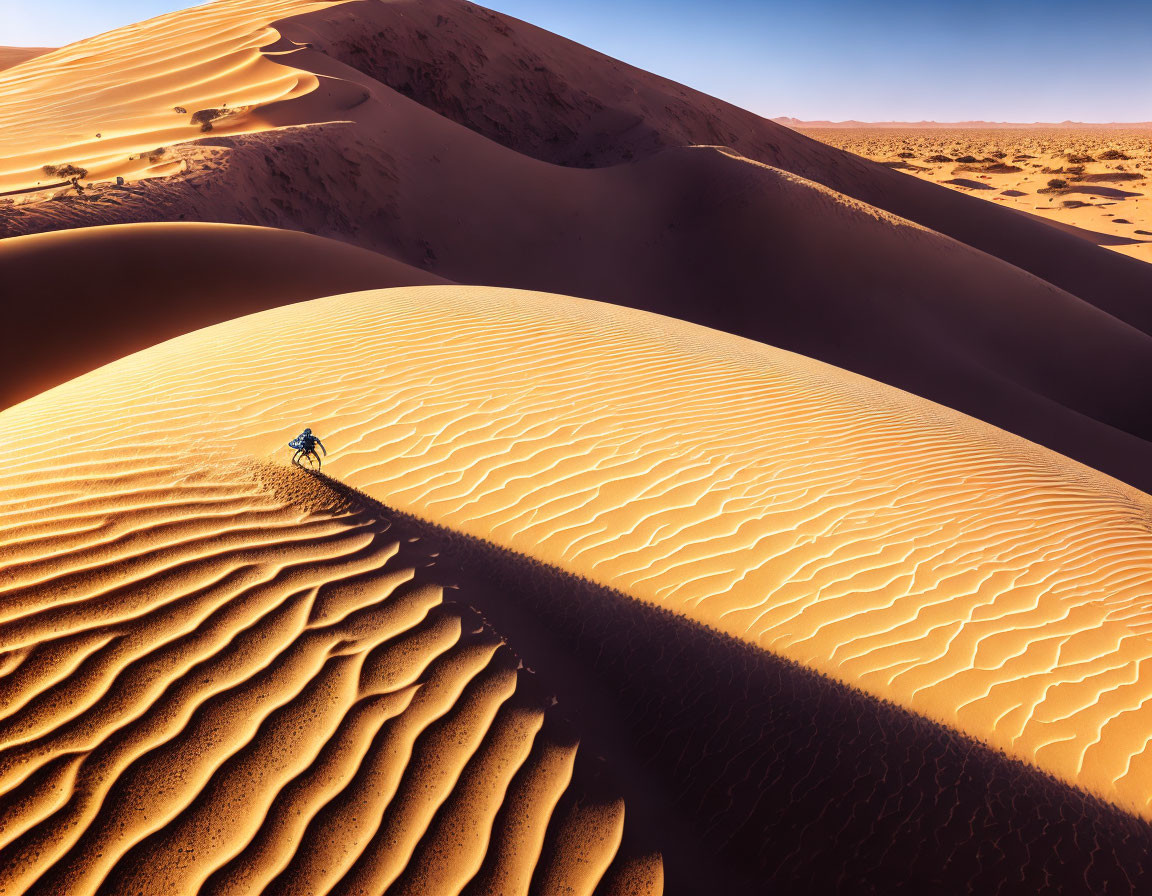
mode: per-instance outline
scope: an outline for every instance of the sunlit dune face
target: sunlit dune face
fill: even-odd
[[[0,73],[0,129],[5,134],[0,150],[0,195],[60,184],[66,177],[56,176],[43,166],[84,168],[83,181],[123,176],[130,179],[177,172],[182,162],[169,148],[205,136],[205,127],[218,134],[245,133],[267,127],[247,113],[253,109],[306,94],[317,87],[317,77],[277,61],[277,54],[261,53],[281,38],[269,22],[334,5],[320,0],[227,0],[160,17],[73,44]]]
[[[930,717],[1137,812],[1151,815],[1152,713],[1146,668],[1152,657],[1147,596],[1152,570],[1147,496],[1016,437],[902,392],[786,352],[641,312],[536,293],[477,288],[431,287],[355,294],[277,309],[194,333],[111,365],[3,413],[9,451],[0,479],[10,506],[34,515],[75,478],[147,472],[163,477],[252,457],[287,462],[287,440],[309,425],[329,449],[324,470],[391,506],[486,539],[665,607]]]
[[[588,775],[574,767],[579,746],[507,646],[467,608],[451,601],[427,572],[428,553],[411,539],[393,540],[370,516],[310,496],[305,488],[269,490],[250,464],[173,465],[173,454],[145,454],[84,469],[81,452],[54,473],[44,468],[25,489],[9,480],[0,492],[0,559],[5,571],[0,633],[0,790],[6,824],[0,834],[0,883],[7,892],[96,893],[102,884],[144,893],[332,892],[459,893],[470,881],[492,893],[527,893],[533,876],[588,893],[610,867],[639,894],[660,893],[660,857],[621,851],[625,809],[621,799],[587,792]]]

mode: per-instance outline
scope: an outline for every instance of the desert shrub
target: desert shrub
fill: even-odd
[[[199,125],[202,132],[207,132],[213,130],[213,122],[227,114],[226,110],[219,108],[210,108],[195,111],[190,118],[193,125]]]
[[[88,170],[82,167],[70,164],[60,165],[46,165],[41,168],[48,176],[58,177],[71,180],[75,180],[86,178],[88,174]]]

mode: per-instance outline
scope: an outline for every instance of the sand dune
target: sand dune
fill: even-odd
[[[4,333],[0,343],[9,368],[0,390],[1,409],[103,364],[179,334],[250,312],[342,291],[444,282],[442,278],[357,247],[296,232],[220,224],[178,223],[86,228],[80,231],[50,233],[0,241],[0,278],[16,300],[7,308]]]
[[[526,892],[533,874],[588,894],[609,871],[638,893],[659,892],[660,864],[621,849],[624,807],[595,786],[595,772],[576,760],[579,746],[506,646],[465,606],[444,602],[442,589],[428,581],[430,559],[420,547],[391,540],[371,520],[336,506],[303,508],[274,498],[243,466],[203,467],[168,455],[137,455],[101,483],[102,470],[91,468],[93,487],[80,490],[64,481],[3,488],[4,527],[27,536],[6,542],[0,776],[5,823],[0,846],[0,879],[5,893],[172,892],[177,893],[460,892],[470,880],[489,881],[488,892]],[[580,838],[590,824],[602,835]]]
[[[1142,893],[1152,891],[1152,698],[1144,668],[1151,662],[1152,497],[1152,432],[1144,383],[1152,372],[1152,268],[1100,247],[1116,240],[1018,213],[1004,189],[982,201],[895,171],[940,174],[965,191],[1025,170],[993,159],[928,170],[898,158],[875,164],[507,17],[458,0],[222,0],[39,54],[0,53],[0,279],[14,296],[1,346],[9,365],[0,412],[0,893],[688,894],[895,894]],[[1130,171],[1100,159],[1062,206],[1138,201]],[[289,467],[286,440],[308,424],[331,450],[323,475]]]
[[[282,32],[409,96],[433,110],[523,154],[566,165],[599,166],[648,157],[661,149],[692,145],[724,145],[743,156],[791,172],[996,255],[1091,302],[1138,316],[1142,326],[1152,326],[1144,298],[1152,288],[1152,272],[1143,265],[1069,240],[952,191],[943,192],[679,84],[638,69],[520,21],[459,0],[367,2],[304,16],[282,25]]]
[[[1152,321],[1114,261],[1082,257],[1082,241],[1000,208],[975,211],[1045,235],[1043,258],[1072,260],[1109,299],[1094,305],[1012,265],[784,170],[788,168],[858,193],[877,176],[876,201],[914,185],[947,204],[960,198],[815,143],[769,123],[479,8],[460,9],[437,30],[435,7],[354,2],[289,17],[304,7],[224,4],[166,17],[96,39],[106,60],[123,54],[143,67],[160,64],[136,46],[168,46],[155,35],[182,35],[187,67],[167,75],[166,86],[205,81],[222,59],[236,70],[210,102],[254,106],[243,119],[207,137],[190,128],[164,135],[175,142],[161,154],[167,175],[120,187],[101,180],[79,197],[69,186],[17,196],[0,213],[9,233],[178,217],[269,224],[332,234],[453,281],[509,285],[602,299],[678,316],[814,356],[973,414],[1144,488],[1152,488],[1152,449],[1143,381],[1152,371]],[[440,51],[408,29],[473,48],[503,27],[513,45],[557,75],[525,71],[508,55],[481,66],[479,57],[461,58],[476,91],[464,104],[444,89],[461,79],[410,54]],[[123,110],[78,104],[88,115],[132,114],[138,139],[152,146],[156,84],[127,80],[115,91]],[[675,112],[643,119],[643,127],[611,103],[638,103],[622,86],[639,79],[651,108],[664,96]],[[316,88],[289,101],[257,101],[267,78],[288,79],[291,70]],[[621,146],[636,158],[630,163],[584,170],[537,161],[552,146],[585,146],[576,157],[556,156],[552,161],[606,164]],[[30,110],[19,141],[30,146],[54,146],[57,121]],[[51,89],[60,67],[49,56],[23,68],[27,96]],[[488,138],[469,129],[472,105],[489,110]],[[769,164],[724,148],[675,145],[704,138],[736,145]],[[256,46],[307,47],[255,64]],[[583,137],[569,109],[601,110]],[[105,173],[140,176],[132,151]],[[432,80],[409,83],[396,80],[409,64]],[[515,70],[517,91],[497,93]],[[111,63],[85,77],[111,78]],[[511,129],[513,120],[535,123],[522,134]],[[212,30],[209,9],[229,27]],[[328,292],[365,285],[333,282]],[[1013,230],[1012,246],[1033,239]],[[86,41],[58,53],[83,54]]]
[[[274,54],[292,47],[270,49],[279,36],[269,23],[280,15],[324,8],[330,4],[305,0],[258,0],[204,5],[90,38],[41,56],[0,77],[0,124],[6,136],[0,160],[0,194],[58,182],[42,166],[79,165],[93,181],[119,175],[134,179],[179,170],[180,162],[154,156],[153,149],[197,137],[206,122],[215,133],[241,133],[261,126],[245,113],[252,107],[306,94],[317,87],[317,77],[274,62]]]
[[[29,47],[0,47],[0,71],[13,67],[41,55],[51,52],[51,48]]]
[[[4,422],[19,449],[7,475],[54,469],[53,478],[70,476],[68,454],[107,439],[77,470],[120,450],[134,454],[156,444],[202,445],[206,463],[220,450],[264,458],[278,455],[285,433],[308,421],[340,448],[333,474],[396,506],[659,603],[964,730],[1129,808],[1149,811],[1142,763],[1149,732],[1138,673],[1147,648],[1143,595],[1148,507],[1144,495],[974,421],[800,357],[635,312],[533,294],[444,287],[361,294],[297,305],[204,330],[127,359],[7,412]],[[107,396],[102,407],[66,426],[95,391]]]
[[[606,586],[692,625],[706,624],[765,658],[778,656],[901,708],[852,706],[861,719],[899,711],[993,748],[1143,818],[1152,815],[1146,765],[1152,727],[1141,670],[1150,657],[1145,599],[1152,553],[1147,496],[1036,446],[923,400],[786,352],[634,310],[548,295],[464,287],[424,287],[353,294],[283,307],[192,333],[109,365],[0,414],[7,437],[0,489],[5,579],[1,628],[6,712],[0,726],[0,785],[7,822],[0,860],[10,892],[174,890],[180,892],[335,891],[489,892],[558,891],[660,892],[663,862],[648,839],[685,809],[663,810],[642,778],[622,784],[578,759],[581,735],[550,719],[549,689],[533,685],[489,625],[446,595],[435,540],[388,521],[368,498],[277,471],[286,438],[307,422],[326,439],[331,474],[390,506]],[[996,811],[1012,821],[1002,843],[1021,843],[1028,876],[1051,874],[1051,856],[1136,882],[1129,855],[1148,835],[1081,797],[1048,797],[1040,777]],[[706,802],[740,858],[731,892],[754,892],[762,813],[714,801],[732,788],[740,753],[709,745]],[[550,681],[582,682],[523,631],[531,614],[503,611],[466,580],[462,594]],[[557,600],[550,588],[533,598],[539,612],[575,614],[562,629],[576,632],[628,614]],[[972,747],[956,741],[934,773],[971,782]],[[978,781],[956,787],[981,808],[959,816],[969,844],[990,804]],[[707,743],[729,723],[694,723],[679,703],[674,726]],[[589,733],[615,759],[635,741],[624,723],[616,734]],[[670,699],[671,671],[641,692],[644,713]],[[1074,849],[1039,848],[1044,836],[1069,837],[1074,817],[1088,826]],[[582,661],[603,664],[617,635],[597,636]],[[878,872],[839,866],[828,893]],[[974,873],[1004,875],[982,859],[948,880],[944,893]],[[743,687],[708,689],[708,702],[738,706]],[[658,630],[649,619],[623,638],[632,651]],[[926,866],[952,855],[951,832]],[[701,843],[682,833],[684,863]]]

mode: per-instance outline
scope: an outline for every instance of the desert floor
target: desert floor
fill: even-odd
[[[915,176],[1085,232],[1081,235],[1118,252],[1152,263],[1152,195],[1148,194],[1152,175],[1152,129],[1094,128],[901,129],[899,128],[800,128],[802,133]],[[1065,180],[1066,186],[1053,189],[1047,185],[1052,179]]]

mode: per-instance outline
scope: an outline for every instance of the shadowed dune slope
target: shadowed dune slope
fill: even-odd
[[[932,724],[664,611],[485,543],[396,514],[344,486],[282,467],[217,459],[211,467],[179,450],[102,464],[84,481],[3,486],[0,524],[24,535],[5,547],[4,565],[18,584],[5,590],[0,731],[0,885],[6,893],[226,893],[614,894],[702,893],[1015,893],[1059,880],[1064,893],[1141,893],[1149,826]]]
[[[1152,558],[1147,496],[1044,449],[920,399],[805,358],[665,318],[586,301],[516,291],[455,287],[424,287],[355,294],[284,307],[202,330],[119,361],[4,412],[0,420],[8,436],[3,482],[28,483],[48,495],[120,456],[144,457],[181,446],[205,459],[286,454],[285,438],[309,424],[326,440],[333,475],[396,507],[613,587],[925,716],[1136,813],[1151,815],[1152,711],[1146,670],[1152,656],[1147,595]]]
[[[41,55],[51,52],[53,48],[27,47],[0,47],[0,71],[13,67]]]
[[[362,0],[338,10],[318,11],[290,24],[288,32],[411,97],[432,109],[518,151],[565,165],[597,166],[644,157],[665,147],[722,144],[742,155],[800,175],[1003,258],[1148,330],[1152,328],[1152,312],[1146,300],[1152,288],[1152,268],[1133,259],[1119,258],[1063,234],[1048,233],[1041,222],[1022,221],[980,201],[944,190],[816,141],[772,121],[520,21],[461,0]]]
[[[556,696],[580,733],[583,747],[603,752],[618,773],[629,815],[662,848],[666,893],[1010,894],[1043,892],[1055,882],[1062,893],[1138,893],[1152,884],[1145,858],[1152,831],[1141,822],[916,715],[867,697],[773,655],[692,623],[679,614],[652,606],[475,539],[380,508],[399,534],[410,532],[436,551],[443,574],[460,583],[460,599],[481,609]],[[328,479],[336,492],[372,505],[364,496]]]
[[[0,241],[0,277],[13,300],[7,307],[0,347],[9,365],[0,390],[0,409],[108,362],[180,334],[247,313],[343,291],[372,288],[443,283],[443,278],[357,247],[293,231],[219,224],[180,223],[124,225],[36,235]]]
[[[352,3],[327,7],[265,26],[251,25],[257,12],[286,14],[297,7],[220,4],[170,16],[98,39],[108,55],[136,59],[135,41],[161,28],[184,34],[191,74],[238,51],[244,59],[278,35],[276,72],[290,65],[314,79],[315,89],[289,100],[256,106],[243,117],[243,133],[174,132],[169,138],[200,141],[170,145],[155,161],[157,175],[122,187],[99,181],[80,198],[67,188],[20,196],[0,209],[0,225],[13,234],[110,223],[181,218],[268,225],[333,235],[456,282],[506,285],[595,298],[672,315],[810,355],[973,414],[1146,489],[1152,489],[1152,434],[1145,381],[1152,373],[1152,338],[1119,318],[1006,262],[791,173],[720,147],[677,147],[671,137],[651,136],[629,163],[591,169],[559,166],[531,158],[532,149],[496,132],[505,146],[452,120],[452,103],[398,83],[420,103],[365,74],[324,53],[369,61],[420,39],[380,19],[405,11],[403,29],[425,16],[403,4]],[[496,28],[499,19],[474,8],[441,26],[461,55],[480,37],[464,27]],[[127,81],[118,87],[148,142],[158,101]],[[871,171],[865,161],[813,144],[812,165]],[[569,104],[568,93],[543,93],[541,114],[516,107],[522,118],[551,128],[548,109]],[[798,163],[805,139],[780,128],[795,145],[774,162],[814,174]],[[209,11],[235,26],[236,34],[223,44],[207,28]],[[105,113],[98,95],[80,105],[96,132]],[[614,63],[609,76],[593,66],[589,83],[640,75]],[[348,43],[370,25],[388,38],[383,45]],[[35,75],[48,90],[60,70],[38,59]],[[238,81],[211,101],[249,95],[248,81]],[[514,92],[537,103],[535,73]],[[507,64],[495,61],[481,68],[496,84]],[[30,145],[55,139],[27,124]],[[561,129],[554,145],[580,144],[578,136]],[[567,43],[556,64],[586,51]],[[694,138],[731,142],[726,134],[692,132]],[[135,178],[139,163],[123,156],[124,172]],[[249,66],[230,78],[254,77],[265,69]],[[334,283],[327,292],[367,285]]]
[[[172,119],[170,106],[252,108],[308,93],[325,74],[309,61],[308,46],[410,96],[431,109],[521,153],[564,165],[599,166],[646,157],[666,147],[725,144],[747,157],[787,170],[997,255],[1148,330],[1152,320],[1145,298],[1152,287],[1152,270],[1137,261],[1120,257],[979,201],[934,186],[818,142],[774,122],[519,21],[460,0],[338,0],[334,3],[279,0],[251,3],[223,0],[76,44],[34,62],[22,91],[31,98],[58,89],[55,56],[70,65],[68,84],[79,93],[112,76],[123,94],[122,76],[89,60],[131,53],[158,90],[127,90],[135,105],[114,112],[103,104],[72,104],[63,118],[58,110],[10,103],[1,80],[0,97],[28,150],[40,155],[55,143],[50,134],[74,115],[94,125],[113,116],[133,133],[146,120],[149,137],[125,142],[141,150],[190,138]],[[362,92],[331,82],[327,89],[339,94],[336,108],[345,113],[364,97]],[[180,42],[186,61],[179,69],[160,61],[175,40]],[[260,125],[242,116],[222,121],[221,130],[250,131]],[[256,48],[263,46],[281,66],[256,66]],[[164,109],[152,97],[157,93],[172,102]],[[329,114],[326,120],[344,120],[348,114]],[[295,114],[293,123],[318,120]],[[33,171],[46,162],[31,160]],[[112,164],[111,152],[98,154]]]

